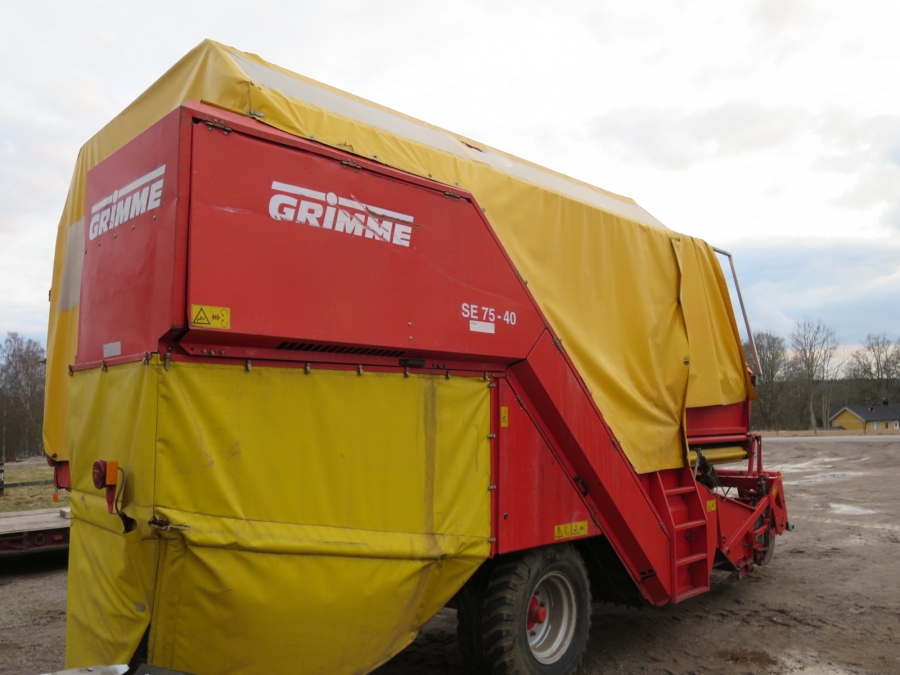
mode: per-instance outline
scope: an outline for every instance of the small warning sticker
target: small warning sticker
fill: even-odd
[[[554,538],[557,540],[586,535],[588,531],[588,521],[580,521],[555,526]]]
[[[712,500],[708,500],[707,503],[707,510],[708,512],[712,512],[716,511],[717,506],[716,505],[716,500],[714,499]]]
[[[230,309],[225,307],[191,304],[191,325],[195,327],[228,330],[231,328],[230,319]]]
[[[505,428],[509,426],[509,410],[507,406],[500,406],[500,427]]]

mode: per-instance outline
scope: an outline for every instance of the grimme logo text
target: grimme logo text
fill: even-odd
[[[326,193],[275,181],[271,188],[277,192],[269,200],[269,214],[273,219],[293,221],[302,224],[354,235],[402,246],[409,247],[412,230],[413,216],[408,215],[361,203],[354,198],[339,197],[333,192]]]
[[[91,240],[133,218],[159,207],[161,202],[166,165],[163,165],[130,183],[93,205],[88,235]]]

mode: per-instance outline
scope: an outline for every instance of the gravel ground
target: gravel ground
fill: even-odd
[[[790,517],[797,530],[779,537],[774,562],[740,581],[725,573],[716,573],[711,592],[673,607],[640,610],[595,604],[590,641],[581,672],[592,675],[708,674],[753,675],[801,673],[807,675],[895,675],[900,672],[900,537],[900,437],[872,436],[865,438],[772,438],[765,442],[767,466],[784,471]],[[62,667],[65,623],[65,556],[0,561],[0,674],[33,675]],[[455,643],[456,611],[445,609],[427,624],[413,644],[378,671],[379,675],[435,674],[460,675],[466,673]]]

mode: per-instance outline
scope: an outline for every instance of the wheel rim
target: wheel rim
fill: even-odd
[[[543,664],[552,664],[561,659],[572,643],[576,621],[576,599],[573,586],[565,576],[557,572],[551,572],[544,576],[537,585],[530,600],[526,621],[526,628],[528,643],[531,653],[537,661]]]

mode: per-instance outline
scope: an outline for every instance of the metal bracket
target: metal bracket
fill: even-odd
[[[587,496],[589,493],[589,489],[585,482],[582,478],[578,476],[574,476],[573,481],[578,484],[582,493],[582,496]]]
[[[207,121],[203,122],[207,125],[209,131],[216,129],[222,130],[224,135],[226,136],[234,130],[223,123],[217,120],[212,121]]]

